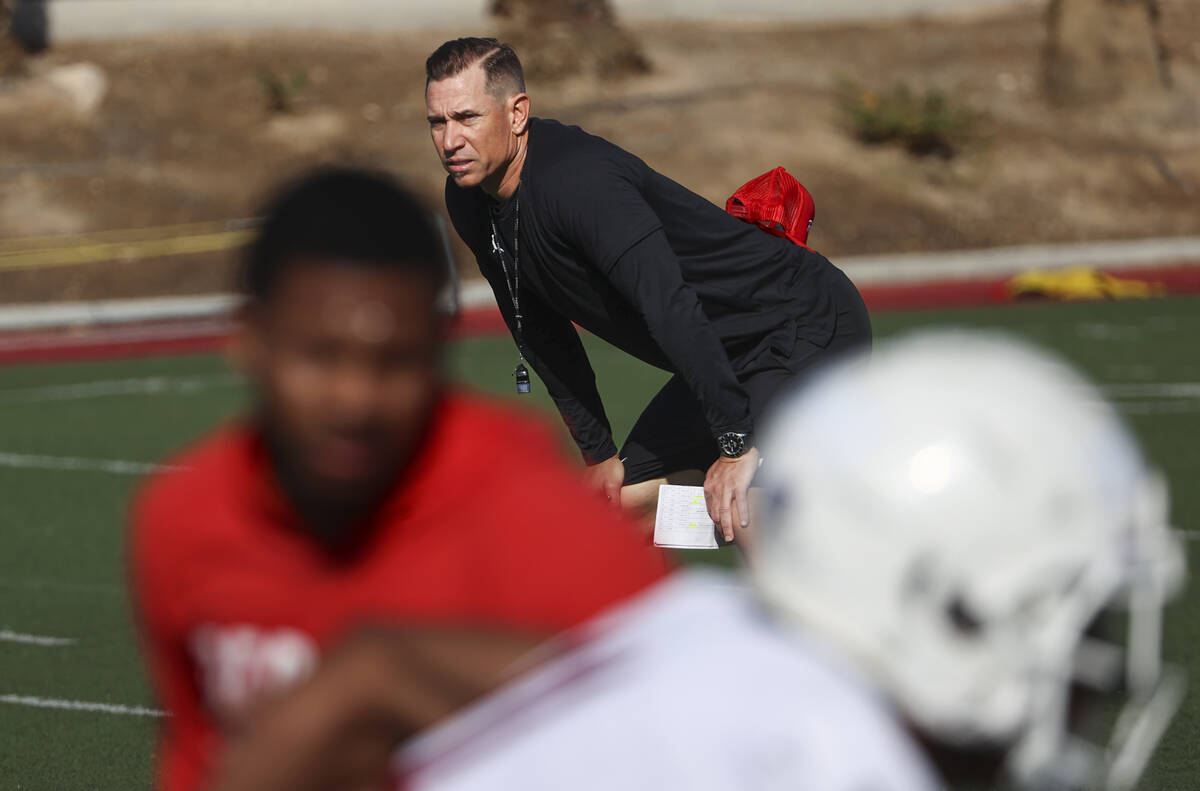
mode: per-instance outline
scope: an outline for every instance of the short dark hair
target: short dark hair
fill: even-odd
[[[491,37],[464,37],[445,42],[428,57],[426,63],[426,84],[455,76],[477,63],[481,63],[486,76],[485,87],[495,97],[504,99],[513,94],[526,92],[522,67],[519,58],[511,46]],[[506,95],[503,89],[510,90]]]
[[[308,173],[282,187],[266,206],[257,236],[246,251],[241,276],[243,292],[260,302],[270,297],[286,272],[301,258],[306,256],[357,265],[418,272],[427,276],[438,290],[445,285],[449,271],[442,231],[421,201],[390,176],[377,171],[340,167],[324,167]]]

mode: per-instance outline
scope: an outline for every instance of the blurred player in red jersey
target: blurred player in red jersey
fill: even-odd
[[[368,719],[374,739],[358,739],[320,767],[323,777],[297,759],[295,778],[272,776],[285,787],[359,787],[382,779],[394,745],[494,686],[531,647],[659,580],[663,560],[587,490],[561,461],[554,438],[537,422],[445,386],[441,359],[447,319],[436,305],[447,271],[440,234],[422,205],[384,175],[352,170],[322,170],[292,184],[275,198],[244,264],[244,307],[233,350],[254,392],[254,409],[184,452],[147,484],[135,503],[130,541],[132,583],[147,662],[159,700],[168,712],[158,756],[157,786],[172,791],[203,787],[232,762],[254,788],[254,773],[234,747],[249,720],[270,718],[273,699],[310,678],[318,665],[339,669],[338,700]],[[288,711],[289,743],[320,752],[329,725]],[[356,688],[373,697],[364,715]]]

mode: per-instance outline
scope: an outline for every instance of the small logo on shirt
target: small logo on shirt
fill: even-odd
[[[195,630],[189,642],[189,646],[198,668],[200,685],[205,702],[218,723],[228,724],[238,719],[247,707],[267,694],[279,691],[307,678],[315,671],[318,661],[318,650],[312,638],[303,632],[287,627],[267,629],[245,624],[229,625],[205,625]]]

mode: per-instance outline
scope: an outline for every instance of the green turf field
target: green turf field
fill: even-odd
[[[154,718],[127,713],[36,708],[18,697],[103,703],[126,707],[153,706],[142,676],[129,621],[122,555],[123,520],[127,499],[138,478],[138,463],[153,462],[244,404],[244,395],[217,356],[183,356],[115,362],[0,367],[0,789],[134,789],[148,785]],[[1200,354],[1200,299],[1028,306],[877,316],[879,337],[938,323],[1009,329],[1064,352],[1106,385],[1126,385],[1113,390],[1154,459],[1165,469],[1174,487],[1174,522],[1188,533],[1193,565],[1200,569],[1200,449]],[[1193,791],[1200,782],[1200,618],[1195,613],[1200,597],[1195,588],[1169,614],[1167,655],[1189,667],[1193,693],[1171,729],[1143,788]],[[664,377],[589,338],[588,347],[616,432],[621,436]],[[452,352],[456,377],[511,398],[514,350],[507,338],[457,343]],[[540,392],[523,402],[546,409],[549,402]],[[59,638],[69,642],[31,643],[28,636]]]

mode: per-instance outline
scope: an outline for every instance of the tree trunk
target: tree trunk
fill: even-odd
[[[1167,54],[1159,29],[1160,12],[1157,0],[1050,0],[1047,12],[1047,36],[1044,67],[1044,83],[1049,99],[1060,104],[1081,104],[1113,101],[1127,95],[1158,92],[1171,86]]]
[[[0,0],[0,78],[11,75],[18,70],[25,54],[12,34],[11,29],[13,10],[10,0]]]
[[[500,20],[501,36],[517,50],[527,75],[535,79],[546,80],[588,72],[607,78],[649,72],[650,65],[639,44],[617,21],[609,0],[490,0],[489,12]]]
[[[17,75],[23,72],[27,56],[44,51],[49,45],[48,17],[45,0],[0,0],[0,77]]]

